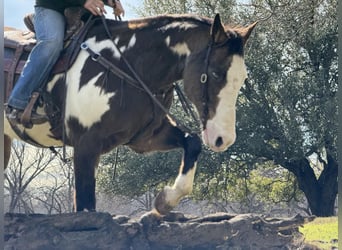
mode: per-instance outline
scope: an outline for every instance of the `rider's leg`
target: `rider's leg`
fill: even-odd
[[[50,9],[39,7],[35,7],[34,25],[35,27],[37,43],[31,52],[26,64],[13,90],[9,99],[8,105],[12,108],[20,110],[24,110],[29,101],[32,92],[37,91],[43,84],[46,80],[51,70],[58,58],[63,47],[63,43],[65,27],[65,23],[64,16],[58,12]]]

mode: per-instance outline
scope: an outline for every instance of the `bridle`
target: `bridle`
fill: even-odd
[[[208,78],[208,73],[209,61],[211,53],[213,48],[217,48],[225,46],[228,42],[229,41],[229,37],[227,37],[227,39],[220,43],[215,44],[212,39],[210,40],[207,48],[206,55],[204,63],[204,68],[203,72],[200,77],[201,88],[202,95],[201,93],[202,114],[200,118],[203,127],[203,131],[206,127],[206,122],[208,119],[209,113],[209,109],[208,105],[209,101],[208,88],[208,82],[207,84]]]

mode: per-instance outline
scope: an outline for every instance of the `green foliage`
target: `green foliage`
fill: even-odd
[[[299,231],[304,234],[305,242],[316,246],[320,249],[328,250],[333,249],[338,247],[338,217],[328,217],[326,218],[317,218],[313,221],[304,225],[304,226],[299,228]]]
[[[293,201],[300,201],[303,197],[296,182],[296,178],[286,170],[278,166],[274,166],[270,161],[262,164],[255,164],[252,166],[231,160],[229,164],[222,164],[221,169],[210,175],[201,170],[195,181],[195,187],[193,193],[193,197],[198,200],[208,200],[217,203],[229,205],[235,203],[241,204],[240,211],[251,212],[269,212],[275,204],[279,207],[286,207]]]
[[[162,184],[164,185],[177,175],[180,162],[180,153],[176,151],[154,154],[144,155],[135,153],[124,147],[120,147],[117,155],[117,150],[103,156],[101,163],[102,166],[99,168],[97,176],[99,189],[104,192],[118,195],[122,195],[133,198],[138,197],[147,192],[156,192],[156,189]]]
[[[269,163],[265,164],[250,172],[249,183],[251,192],[256,193],[259,201],[274,203],[272,204],[285,203],[285,204],[293,200],[298,201],[301,195],[299,191],[297,183],[294,175],[280,167],[275,166]]]
[[[270,19],[261,22],[249,44],[250,48],[246,56],[247,67],[250,72],[249,79],[242,90],[238,107],[238,118],[241,137],[249,139],[247,144],[241,145],[239,149],[243,147],[252,154],[282,163],[290,158],[297,158],[306,157],[315,152],[322,154],[322,148],[329,148],[336,159],[337,111],[337,34],[336,11],[329,12],[336,2],[298,1],[289,2],[285,1],[254,1],[257,13]],[[240,140],[244,143],[248,140]]]
[[[166,14],[164,13],[172,14],[176,14],[193,13],[200,14],[204,16],[213,17],[217,13],[222,13],[222,19],[231,21],[232,16],[235,11],[235,0],[220,0],[216,1],[212,0],[169,0],[165,1],[151,0],[144,0],[144,4],[142,8],[136,10],[139,15],[144,16],[152,16],[158,14]]]

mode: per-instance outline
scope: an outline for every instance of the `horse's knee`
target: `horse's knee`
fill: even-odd
[[[187,161],[183,164],[190,165],[185,167],[191,168],[193,166],[194,162],[196,162],[200,153],[202,149],[202,145],[201,140],[198,135],[194,134],[195,135],[187,135],[185,139],[185,143],[184,148],[185,152],[184,157],[184,161]]]
[[[6,169],[8,165],[10,157],[11,151],[11,145],[12,141],[10,137],[6,135],[4,135],[4,169]]]
[[[192,151],[193,153],[198,154],[201,152],[202,146],[200,145],[202,145],[200,137],[196,134],[192,134],[190,135],[186,135],[186,145],[187,149]]]

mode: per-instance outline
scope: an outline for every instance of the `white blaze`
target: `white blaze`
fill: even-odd
[[[236,108],[236,104],[237,98],[239,91],[247,76],[246,66],[242,57],[238,55],[234,55],[232,58],[231,64],[227,72],[227,82],[225,86],[221,90],[218,96],[219,100],[214,117],[207,121],[206,128],[202,133],[204,143],[208,145],[212,150],[217,151],[225,151],[228,147],[234,143],[236,136],[235,130]],[[216,145],[216,143],[219,138],[221,138],[222,145]]]

